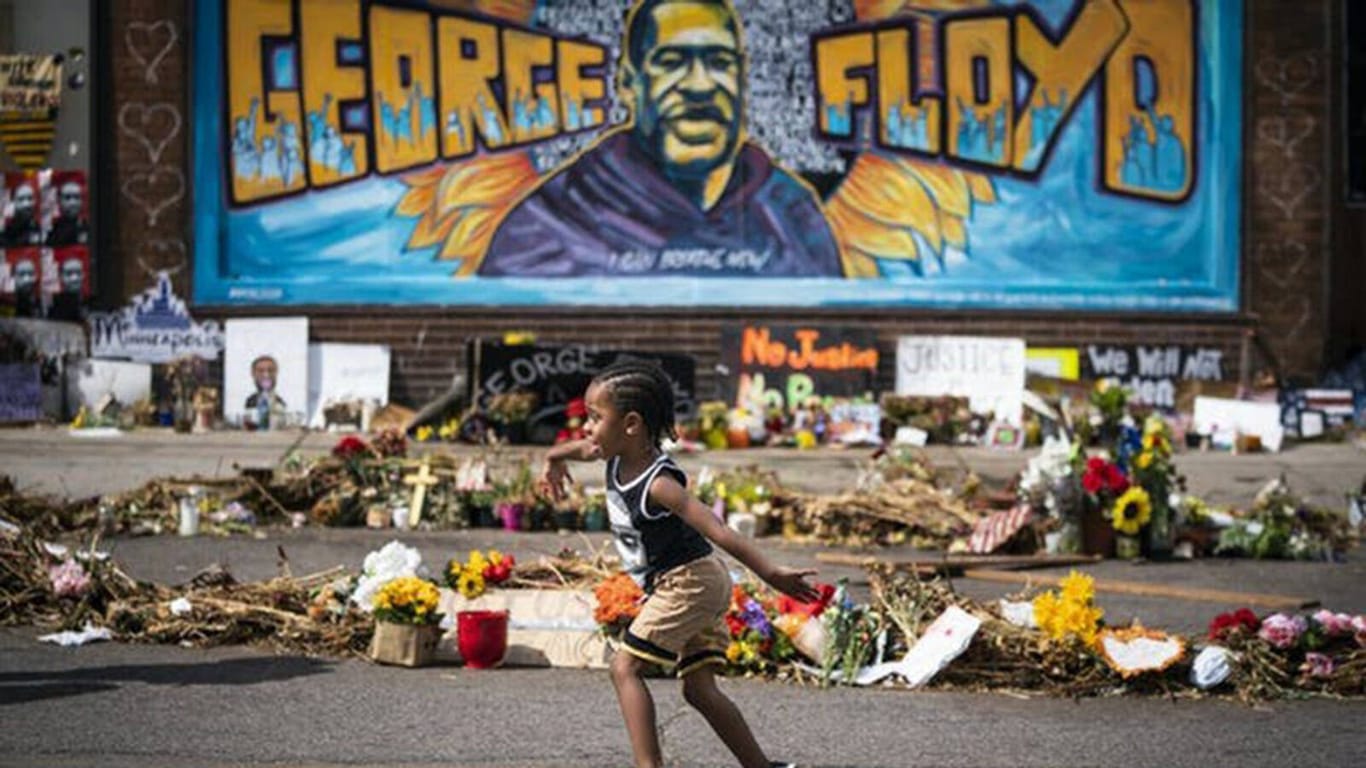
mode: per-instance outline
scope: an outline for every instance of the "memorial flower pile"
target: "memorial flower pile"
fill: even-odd
[[[1228,681],[1236,687],[1240,696],[1250,700],[1278,697],[1305,690],[1344,695],[1361,695],[1366,692],[1366,615],[1354,615],[1322,609],[1307,615],[1278,612],[1259,618],[1249,609],[1244,608],[1217,615],[1209,624],[1208,637],[1214,643],[1204,650],[1226,657],[1228,669],[1219,674],[1196,682],[1202,688],[1212,688]]]
[[[415,576],[403,576],[385,583],[375,595],[373,603],[374,614],[377,621],[401,624],[423,625],[440,623],[442,616],[437,610],[439,602],[439,592],[436,585],[429,581]]]

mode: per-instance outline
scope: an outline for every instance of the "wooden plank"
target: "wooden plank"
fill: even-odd
[[[1131,581],[1095,579],[1094,584],[1095,593],[1122,594],[1176,599],[1189,601],[1221,603],[1229,607],[1256,606],[1277,609],[1302,609],[1319,605],[1319,600],[1295,596],[1182,587]],[[1028,584],[1036,579],[1031,574],[1009,571],[985,569],[965,569],[961,575],[965,578],[1001,583]]]
[[[884,564],[899,570],[915,570],[921,573],[943,573],[956,574],[967,568],[986,566],[1002,569],[1020,570],[1024,569],[1094,564],[1100,560],[1100,556],[1088,555],[964,555],[885,560],[875,555],[834,552],[820,552],[815,555],[818,561],[838,565],[863,566],[870,564]]]

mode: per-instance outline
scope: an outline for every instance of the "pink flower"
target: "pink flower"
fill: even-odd
[[[1331,637],[1343,636],[1353,634],[1354,630],[1352,617],[1344,613],[1335,613],[1325,609],[1321,609],[1312,615],[1313,620],[1319,625],[1326,636]]]
[[[91,580],[81,565],[72,559],[66,559],[60,564],[49,569],[49,575],[54,593],[60,597],[79,597],[89,588]]]
[[[1302,617],[1276,613],[1265,618],[1258,633],[1259,637],[1274,647],[1281,649],[1293,647],[1307,628],[1307,621]]]
[[[1352,618],[1351,625],[1357,644],[1362,647],[1366,647],[1366,615],[1358,614]]]
[[[1300,671],[1309,677],[1323,679],[1330,678],[1333,674],[1335,667],[1332,657],[1321,653],[1310,652],[1306,654],[1305,661],[1300,667]]]

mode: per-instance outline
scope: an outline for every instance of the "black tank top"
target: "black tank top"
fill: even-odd
[[[672,475],[683,487],[687,488],[687,476],[667,454],[662,454],[638,476],[625,484],[619,482],[618,471],[619,461],[616,456],[607,463],[607,504],[611,527],[616,547],[622,559],[624,569],[647,593],[651,590],[656,576],[674,567],[711,554],[712,547],[705,537],[665,507],[649,503],[649,488],[661,471]]]

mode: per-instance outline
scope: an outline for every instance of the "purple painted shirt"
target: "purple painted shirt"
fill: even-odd
[[[535,277],[627,276],[806,277],[842,275],[838,248],[813,192],[784,170],[774,165],[763,150],[748,142],[740,149],[729,185],[711,210],[703,211],[677,190],[625,130],[606,137],[527,196],[502,222],[479,269],[479,275]]]

